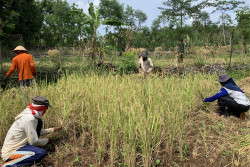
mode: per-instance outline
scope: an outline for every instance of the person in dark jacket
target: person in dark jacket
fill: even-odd
[[[219,76],[218,80],[222,86],[222,89],[221,87],[220,92],[210,97],[203,100],[205,102],[212,102],[216,100],[218,100],[218,104],[219,114],[220,116],[223,115],[226,117],[232,115],[242,119],[245,119],[245,111],[246,113],[249,109],[250,104],[249,100],[244,93],[236,84],[233,80],[232,78],[227,75],[224,74]]]
[[[183,61],[183,59],[185,52],[184,50],[185,46],[183,42],[183,38],[181,38],[179,43],[178,46],[178,63],[184,62]]]

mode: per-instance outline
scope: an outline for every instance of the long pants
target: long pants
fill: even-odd
[[[178,63],[182,63],[183,61],[184,53],[178,53]]]
[[[20,81],[20,86],[23,87],[21,86],[26,87],[32,87],[34,83],[34,79],[28,79]]]
[[[10,156],[10,157],[3,166],[4,167],[19,167],[27,165],[31,165],[36,163],[38,162],[46,156],[46,151],[43,149],[33,146],[29,144],[24,145],[26,146],[20,148],[14,152],[14,154]],[[42,128],[42,124],[43,124],[41,119],[38,119],[38,125],[36,130],[39,138],[40,134]]]
[[[28,88],[32,88],[34,83],[34,79],[28,79],[19,81],[20,82],[20,86],[21,90],[23,97],[22,95],[23,103],[24,104],[26,104],[29,99],[33,96],[32,91],[33,90]],[[30,91],[31,92],[30,96],[31,96],[30,98],[29,95]]]
[[[237,103],[236,102],[232,97],[228,96],[225,96],[218,99],[218,106],[219,112],[221,115],[228,116],[233,115],[239,118],[241,113],[246,112],[249,110],[249,106],[245,106]]]

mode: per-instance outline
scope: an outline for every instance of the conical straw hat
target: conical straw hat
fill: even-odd
[[[22,51],[27,52],[27,50],[22,46],[20,45],[16,47],[13,51],[13,52],[18,51]]]

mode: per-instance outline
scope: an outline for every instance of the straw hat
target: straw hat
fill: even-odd
[[[16,47],[13,51],[14,52],[18,51],[22,51],[27,52],[27,50],[22,46],[20,45]]]

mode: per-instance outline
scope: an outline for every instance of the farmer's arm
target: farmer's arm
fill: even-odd
[[[60,126],[56,127],[47,129],[43,129],[41,130],[41,134],[39,135],[43,136],[54,132],[58,131],[62,129],[62,126]]]
[[[150,67],[147,71],[148,73],[152,72],[153,68],[153,64],[151,59],[149,59],[149,67]]]
[[[14,72],[16,68],[16,63],[14,58],[12,61],[12,62],[11,66],[9,70],[6,74],[7,78],[8,77]]]
[[[141,62],[142,64],[141,57],[139,60],[139,69],[142,69]]]
[[[29,65],[30,63],[31,70],[33,74],[37,74],[37,71],[35,66],[34,61],[31,55],[30,54]]]
[[[27,136],[28,142],[30,145],[39,146],[43,146],[47,144],[49,140],[48,138],[39,139],[37,134],[36,127],[35,129],[36,125],[36,124],[35,120],[31,120],[27,122],[26,123],[24,126],[24,130]]]
[[[228,95],[228,93],[226,89],[225,88],[221,88],[220,92],[208,98],[204,99],[204,102],[211,102],[216,100],[221,97]]]
[[[54,132],[54,128],[50,128],[46,129],[41,129],[41,131],[40,135],[42,136],[50,134]]]

